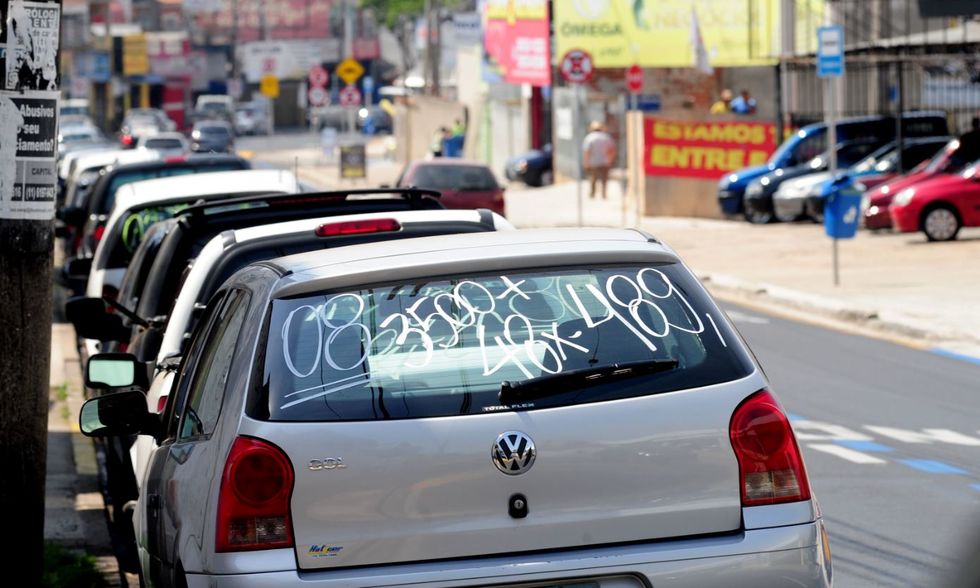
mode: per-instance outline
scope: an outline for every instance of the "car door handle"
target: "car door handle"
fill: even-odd
[[[149,494],[147,498],[148,498],[148,508],[156,510],[160,508],[160,496],[157,494]]]

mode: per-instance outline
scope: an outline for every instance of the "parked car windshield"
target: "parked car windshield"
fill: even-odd
[[[198,129],[202,135],[219,138],[229,137],[231,134],[230,129],[224,126],[211,125],[207,126],[200,126]]]
[[[148,139],[145,143],[146,148],[151,149],[182,149],[184,145],[179,139],[171,138],[162,138],[160,139]]]
[[[631,397],[721,383],[749,375],[751,368],[734,336],[693,278],[676,264],[522,272],[403,282],[273,301],[264,361],[263,411],[259,418],[294,421],[339,421],[414,418],[487,413],[512,408],[501,406],[497,396],[503,382],[520,382],[544,376],[635,362],[676,359],[677,366],[655,374],[598,385],[566,386],[568,390],[519,406],[525,410]]]
[[[822,130],[815,130],[794,143],[790,140],[783,143],[773,154],[768,161],[769,165],[782,166],[790,166],[809,161],[826,150],[827,146],[826,132]]]

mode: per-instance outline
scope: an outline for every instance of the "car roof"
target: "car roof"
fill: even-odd
[[[81,170],[96,167],[102,167],[114,164],[118,164],[149,161],[158,159],[158,155],[150,151],[125,150],[124,149],[106,151],[100,150],[94,153],[88,153],[80,155],[76,164],[76,169]]]
[[[318,251],[279,258],[266,264],[283,275],[273,296],[285,297],[358,284],[412,278],[421,275],[455,274],[518,268],[550,267],[566,265],[581,267],[597,263],[662,262],[672,263],[679,261],[673,250],[642,231],[630,229],[596,229],[567,228],[563,229],[535,229],[452,235],[407,239],[398,243],[380,242],[335,249],[328,252]]]
[[[225,154],[192,154],[183,159],[177,160],[169,158],[163,159],[158,158],[130,163],[122,163],[116,166],[109,172],[145,171],[173,167],[179,168],[194,167],[203,167],[228,163],[242,163],[244,171],[247,167],[247,161],[235,155]],[[152,137],[156,138],[161,135]]]
[[[189,198],[198,197],[204,199],[239,194],[298,192],[299,188],[298,182],[293,173],[285,170],[238,170],[167,177],[131,183],[120,188],[116,196],[114,211],[127,209],[135,206],[160,203],[171,201],[185,201]]]
[[[181,133],[177,132],[161,132],[151,136],[140,137],[140,141],[143,142],[161,139],[177,139],[184,140],[185,136]]]
[[[413,167],[432,166],[474,166],[489,169],[489,168],[484,162],[478,161],[455,158],[436,158],[429,160],[417,160],[411,163]]]
[[[845,118],[837,121],[838,126],[845,125],[843,126],[882,121],[895,118],[895,114],[885,114],[881,115],[868,115]],[[923,111],[907,111],[902,114],[902,119],[929,118],[927,117],[941,118],[945,118],[946,114],[942,111],[921,110]],[[825,122],[816,122],[805,126],[800,129],[804,135],[808,134],[813,131],[826,126]]]

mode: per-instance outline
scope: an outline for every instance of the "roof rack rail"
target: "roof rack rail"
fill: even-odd
[[[266,203],[271,206],[280,205],[284,206],[295,205],[300,205],[333,200],[340,201],[346,200],[352,196],[388,195],[399,196],[408,200],[421,200],[425,198],[441,198],[441,193],[435,190],[409,187],[404,188],[371,188],[315,192],[254,194],[250,195],[225,198],[211,198],[207,200],[200,200],[178,212],[175,216],[202,215],[213,209],[226,210],[237,205],[258,204]]]

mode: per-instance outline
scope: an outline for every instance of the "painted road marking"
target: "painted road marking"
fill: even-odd
[[[978,357],[949,350],[942,348],[934,347],[927,350],[931,353],[941,356],[978,365],[980,365],[980,357]]]
[[[804,419],[791,422],[799,441],[834,441],[839,440],[872,441],[873,438],[865,434],[843,426],[822,422]]]
[[[929,444],[937,442],[968,446],[980,446],[980,439],[972,437],[947,429],[935,429],[931,428],[918,431],[890,427],[865,425],[864,428],[880,435],[892,438],[903,442],[915,444]]]
[[[737,322],[751,324],[758,324],[762,325],[771,323],[769,319],[752,315],[735,310],[729,310],[727,313],[729,317],[733,322]]]
[[[967,473],[966,471],[957,467],[934,460],[922,459],[904,459],[899,461],[915,469],[929,473],[946,474],[955,474],[962,475]]]
[[[827,453],[857,464],[884,464],[888,462],[877,457],[836,444],[807,444],[809,448]]]
[[[880,453],[889,452],[893,451],[893,448],[871,441],[843,440],[835,440],[836,444],[853,450]]]

